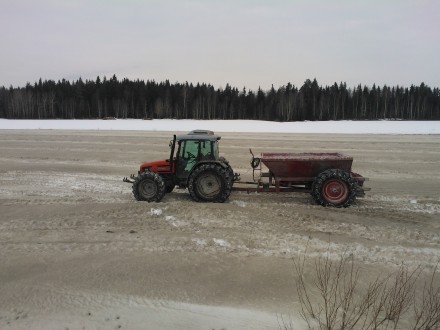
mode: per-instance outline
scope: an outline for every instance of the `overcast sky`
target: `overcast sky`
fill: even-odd
[[[440,87],[440,0],[434,0],[285,0],[271,1],[253,0],[157,0],[0,0],[0,86],[23,86],[28,82],[33,83],[39,79],[94,79],[98,76],[125,78],[162,81],[168,79],[172,82],[206,82],[222,88],[229,82],[234,87],[251,89],[277,87],[290,82],[300,87],[307,78],[316,78],[321,85],[344,81],[350,86],[360,84],[398,85],[409,86],[423,82],[433,87]]]

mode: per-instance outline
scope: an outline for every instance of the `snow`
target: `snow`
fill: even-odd
[[[207,244],[206,240],[204,239],[197,238],[193,238],[192,241],[196,244],[202,246],[206,246]]]
[[[323,133],[346,134],[440,134],[440,121],[408,121],[392,120],[370,121],[325,121],[291,122],[279,122],[248,120],[180,120],[172,119],[152,120],[130,119],[102,120],[16,120],[0,119],[0,129],[50,129],[73,130],[128,130],[151,131],[189,131],[195,129],[208,129],[216,132],[273,133]]]
[[[213,238],[214,243],[219,246],[222,247],[230,247],[231,245],[230,243],[223,239],[219,239]]]
[[[153,216],[158,216],[162,215],[163,212],[162,209],[158,208],[157,209],[153,208],[151,208],[150,213]]]
[[[39,287],[31,291],[31,303],[39,302],[43,300],[42,296],[54,303],[42,303],[26,312],[17,307],[2,312],[0,320],[2,329],[139,329],[277,329],[277,315],[271,313],[242,308],[195,304],[165,300],[152,300],[134,295],[78,291],[54,290]],[[306,329],[305,324],[297,315],[289,316],[289,322],[295,325],[295,329]],[[62,306],[53,307],[57,303]],[[25,296],[29,297],[29,293]]]
[[[233,200],[231,201],[230,202],[230,203],[240,207],[245,208],[247,204],[246,203],[246,202],[238,200]]]

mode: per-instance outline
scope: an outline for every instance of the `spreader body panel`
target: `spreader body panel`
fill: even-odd
[[[339,153],[263,153],[261,156],[261,160],[266,167],[267,167],[274,177],[283,178],[292,178],[297,177],[302,179],[305,178],[315,178],[322,172],[329,169],[340,169],[351,173],[353,158]]]

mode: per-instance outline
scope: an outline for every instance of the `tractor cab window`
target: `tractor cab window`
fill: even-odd
[[[199,142],[198,141],[194,141],[188,140],[189,141],[184,141],[182,146],[181,147],[180,151],[181,151],[180,157],[187,160],[192,159],[197,159],[198,157],[198,153],[199,145],[198,147]]]
[[[212,160],[213,158],[213,156],[211,148],[211,141],[200,141],[200,159],[203,160]]]
[[[197,141],[185,140],[187,141],[182,141],[180,146],[179,153],[179,157],[178,172],[182,173],[186,172],[190,172],[196,163],[198,159],[199,147],[199,142]]]
[[[194,167],[199,161],[214,160],[218,159],[218,145],[217,141],[201,140],[184,140],[179,143],[178,155],[177,168],[177,176],[180,178],[187,178],[189,174]]]

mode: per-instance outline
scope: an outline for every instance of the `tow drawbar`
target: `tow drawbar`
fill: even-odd
[[[130,179],[129,179],[126,177],[123,178],[123,182],[129,183],[133,184],[134,182],[135,176],[136,175],[132,174],[130,175]]]

